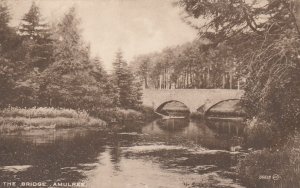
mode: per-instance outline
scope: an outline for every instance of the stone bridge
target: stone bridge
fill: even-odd
[[[190,112],[195,112],[200,110],[204,113],[214,105],[222,101],[226,101],[232,99],[241,99],[244,92],[243,90],[225,89],[144,89],[142,99],[143,105],[151,107],[156,111],[161,108],[166,104],[173,101],[177,101],[183,103],[189,108]]]

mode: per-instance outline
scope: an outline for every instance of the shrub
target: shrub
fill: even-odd
[[[204,119],[204,113],[197,112],[193,112],[190,114],[190,118],[193,119],[197,119],[201,120]]]
[[[254,152],[250,154],[244,159],[239,162],[237,169],[237,171],[242,181],[251,187],[258,187],[258,188],[262,187],[266,188],[271,187],[269,188],[283,187],[296,188],[300,187],[299,158],[297,160],[297,166],[293,161],[293,157],[290,156],[292,150],[271,150],[265,149]],[[261,179],[260,176],[269,176],[269,179]],[[279,175],[279,180],[273,179],[274,175]],[[299,151],[296,152],[299,157]]]
[[[262,187],[266,188],[270,187],[279,188],[300,188],[300,134],[297,132],[296,136],[290,137],[285,145],[279,148],[275,149],[267,149],[259,150],[249,154],[242,160],[240,160],[237,169],[237,171],[242,181],[251,187]],[[270,180],[262,179],[258,178],[262,175],[266,175],[271,177]],[[276,173],[280,177],[278,180],[274,180],[273,177]]]
[[[114,108],[109,108],[96,110],[90,113],[94,116],[102,119],[108,122],[109,123],[113,123],[124,124],[131,123],[135,122],[135,123],[139,122],[143,122],[155,119],[157,116],[154,112],[152,108],[145,107],[141,107],[137,110],[130,109]]]
[[[0,120],[0,125],[4,125],[8,126],[19,127],[19,129],[28,129],[28,127],[33,128],[55,128],[68,127],[89,126],[101,126],[105,125],[105,122],[99,119],[91,118],[67,118],[63,117],[47,118],[27,118],[21,117],[9,118],[5,118],[1,117]]]
[[[158,118],[159,116],[159,115],[155,113],[152,107],[143,106],[139,106],[139,108],[137,110],[143,114],[143,120],[146,121],[151,121]]]
[[[96,116],[101,118],[102,119],[111,123],[123,123],[126,121],[137,121],[142,119],[143,114],[140,112],[130,109],[112,108],[114,109],[104,109],[95,113]]]
[[[245,128],[246,145],[249,147],[260,148],[268,147],[276,144],[278,140],[276,139],[279,138],[278,133],[274,124],[258,119],[254,118],[251,120],[249,120],[245,123],[247,124]]]

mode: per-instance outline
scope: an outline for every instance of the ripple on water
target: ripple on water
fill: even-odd
[[[111,161],[110,152],[108,149],[99,159],[100,166],[90,173],[93,174],[88,181],[88,185],[92,188],[100,187],[103,188],[117,188],[121,187],[128,188],[168,188],[207,187],[222,188],[226,187],[231,188],[244,188],[241,186],[229,178],[223,177],[216,172],[211,172],[203,174],[187,171],[183,168],[162,168],[161,164],[150,160],[145,160],[140,158],[136,159],[128,158],[124,157],[116,164]],[[207,165],[202,167],[198,166],[197,168],[213,168],[214,166]]]
[[[0,170],[8,172],[12,172],[15,173],[25,171],[33,166],[31,165],[15,165],[13,166],[4,166],[0,167]]]

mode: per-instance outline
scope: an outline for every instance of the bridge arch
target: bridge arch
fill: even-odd
[[[190,108],[183,102],[176,100],[169,100],[164,102],[163,102],[159,105],[158,106],[155,110],[154,108],[154,111],[160,113],[158,112],[162,112],[161,111],[165,106],[166,105],[173,102],[181,103],[187,110],[188,112],[189,110],[189,114],[191,112]]]
[[[167,103],[173,101],[177,101],[187,106],[190,112],[198,112],[200,106],[203,111],[200,113],[204,113],[209,108],[213,105],[223,100],[230,99],[240,99],[244,92],[243,90],[223,89],[144,89],[143,92],[142,99],[143,105],[153,108],[155,111],[160,109]]]
[[[233,105],[237,105],[241,100],[242,99],[232,98],[234,99],[230,99],[222,100],[207,107],[207,110],[204,111],[204,115],[206,116],[209,115],[210,111],[214,108],[221,104],[228,103],[226,102],[236,101],[236,104]],[[231,109],[234,110],[236,109]],[[241,111],[240,113],[242,113]]]

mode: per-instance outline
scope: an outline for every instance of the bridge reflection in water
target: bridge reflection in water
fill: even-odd
[[[153,122],[144,127],[142,131],[151,137],[151,135],[155,135],[156,142],[162,142],[171,144],[179,142],[200,145],[206,148],[213,149],[218,149],[231,150],[232,147],[239,146],[243,143],[243,133],[244,125],[241,119],[224,121],[224,120],[217,121],[217,120],[196,121],[188,119],[170,119],[160,119]]]
[[[186,119],[176,119],[172,118],[170,119],[163,119],[157,120],[157,123],[159,127],[163,130],[170,131],[170,132],[174,132],[181,131],[188,126],[189,126],[189,121]]]

